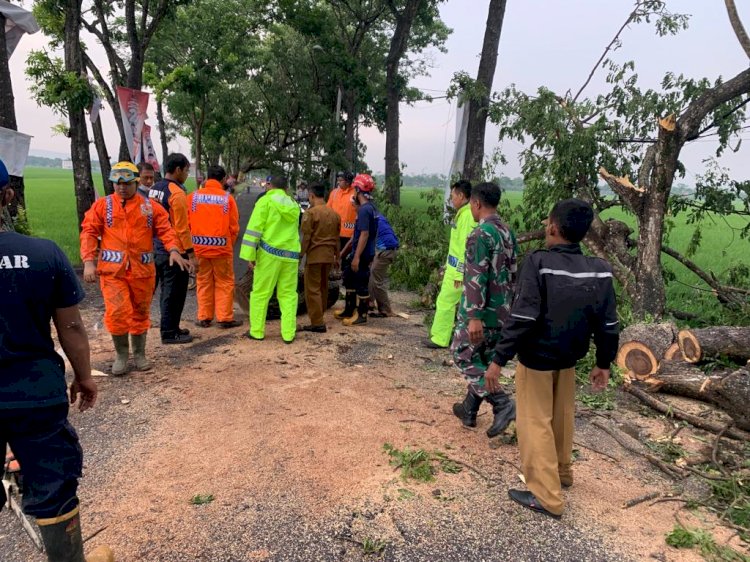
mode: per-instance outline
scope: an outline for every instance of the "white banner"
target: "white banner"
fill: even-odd
[[[450,189],[456,175],[463,172],[467,140],[468,116],[469,114],[467,102],[462,102],[459,97],[457,105],[454,151],[445,189],[445,200],[447,205],[450,199]]]
[[[9,129],[0,127],[0,159],[2,159],[6,166],[10,175],[22,177],[23,176],[30,147],[31,136]]]
[[[32,34],[38,32],[40,29],[33,15],[30,11],[24,9],[5,0],[0,0],[0,12],[6,17],[5,32],[8,58],[10,58],[24,33]]]

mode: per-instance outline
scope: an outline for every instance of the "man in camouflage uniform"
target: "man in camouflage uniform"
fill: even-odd
[[[514,234],[500,219],[497,213],[501,192],[496,183],[481,183],[473,188],[470,201],[471,212],[478,225],[467,238],[463,289],[452,347],[455,364],[461,371],[468,384],[467,395],[463,402],[454,404],[453,411],[466,427],[476,427],[476,417],[482,401],[487,400],[493,407],[494,420],[487,432],[488,437],[499,435],[515,417],[515,403],[501,389],[494,393],[488,393],[485,388],[484,374],[492,360],[495,346],[498,342],[503,324],[508,317],[516,278],[517,265],[516,261],[517,247]]]

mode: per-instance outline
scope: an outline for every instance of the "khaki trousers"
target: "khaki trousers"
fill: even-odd
[[[371,266],[369,285],[369,293],[371,298],[375,300],[379,312],[391,314],[392,310],[388,292],[388,274],[389,268],[395,259],[397,254],[397,250],[383,250],[377,252]]]
[[[313,264],[306,264],[304,271],[304,287],[305,299],[307,310],[310,320],[312,326],[318,326],[325,325],[324,314],[327,307],[328,289],[329,276],[332,266],[330,263],[317,263]]]
[[[561,514],[564,507],[560,482],[572,483],[571,459],[573,442],[575,403],[575,368],[552,371],[537,371],[526,367],[519,362],[515,375],[517,415],[516,421],[518,442],[523,472],[527,486],[544,508],[554,514]]]

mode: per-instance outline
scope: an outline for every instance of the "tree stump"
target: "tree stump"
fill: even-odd
[[[697,363],[704,359],[714,357],[723,356],[744,362],[750,359],[750,328],[746,327],[717,326],[701,329],[682,330],[678,334],[678,342],[686,362]]]
[[[659,364],[666,352],[675,341],[676,328],[672,323],[660,323],[658,324],[634,324],[622,331],[620,338],[620,348],[617,355],[616,364],[623,369],[632,373],[636,379],[644,380],[657,371]]]

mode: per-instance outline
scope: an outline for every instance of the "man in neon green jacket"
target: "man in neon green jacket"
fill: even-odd
[[[281,313],[281,336],[285,343],[292,343],[295,337],[296,330],[298,268],[300,249],[299,227],[300,207],[286,192],[288,181],[284,176],[273,176],[269,190],[256,203],[242,241],[240,258],[248,261],[248,268],[254,270],[253,287],[249,300],[250,316],[249,339],[264,340],[267,310],[269,301],[275,289]]]
[[[430,333],[430,337],[424,341],[426,347],[437,349],[448,347],[455,323],[456,309],[463,291],[464,259],[467,237],[478,224],[473,218],[468,203],[471,196],[471,183],[466,180],[459,180],[451,186],[451,202],[456,211],[451,231],[449,250],[443,279],[440,291],[436,301],[436,309]]]

